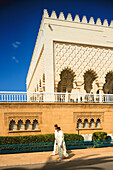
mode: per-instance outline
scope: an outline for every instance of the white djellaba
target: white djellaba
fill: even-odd
[[[57,133],[56,142],[58,146],[58,152],[60,161],[61,160],[62,156],[67,157],[68,157],[68,155],[66,151],[66,145],[64,139],[64,135],[62,131],[61,130],[57,130]]]
[[[59,150],[57,149],[56,140],[57,134],[57,130],[55,130],[55,135],[54,148],[53,153],[50,155],[55,155],[56,150]]]

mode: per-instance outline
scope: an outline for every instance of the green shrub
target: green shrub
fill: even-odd
[[[69,134],[65,133],[64,136],[65,141],[83,141],[84,140],[83,136],[76,134]]]
[[[92,138],[94,142],[93,143],[93,147],[99,148],[97,147],[103,147],[106,142],[107,133],[105,132],[94,132]]]
[[[102,140],[106,139],[107,135],[107,133],[105,132],[94,132],[92,138],[92,140]]]
[[[41,135],[37,135],[23,136],[9,137],[0,137],[0,145],[15,144],[19,144],[34,143],[38,143],[53,142],[54,140],[54,134],[44,134],[46,135],[39,134]]]
[[[54,134],[41,134],[39,135],[22,136],[18,136],[12,137],[5,136],[7,137],[0,137],[0,145],[16,144],[20,144],[33,143],[41,143],[50,142],[54,142]],[[68,141],[79,141],[84,140],[82,136],[81,135],[73,134],[64,134],[65,140]]]

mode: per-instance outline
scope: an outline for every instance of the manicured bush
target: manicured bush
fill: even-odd
[[[84,140],[83,136],[76,134],[69,134],[65,133],[64,136],[65,141],[83,141]]]
[[[102,140],[106,139],[107,135],[107,133],[105,132],[94,132],[92,138],[94,140]]]
[[[39,134],[41,135],[36,135],[22,136],[8,137],[9,136],[4,137],[0,137],[0,145],[16,144],[20,144],[33,143],[41,143],[50,142],[54,142],[54,134],[43,134],[45,135]],[[73,134],[64,134],[65,140],[68,141],[79,141],[84,140],[82,136],[81,135]]]
[[[49,142],[53,142],[54,140],[54,134],[47,134],[43,135],[35,135],[23,136],[9,137],[0,137],[0,145],[11,144],[19,144],[34,143],[40,143]]]
[[[97,148],[105,146],[107,134],[106,132],[94,132],[92,137],[93,141],[93,147]]]

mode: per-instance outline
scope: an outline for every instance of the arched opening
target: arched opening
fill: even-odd
[[[25,125],[25,130],[31,130],[31,124],[30,120],[26,120]]]
[[[45,74],[43,72],[43,82],[45,82]]]
[[[94,119],[91,119],[90,122],[90,128],[94,128]]]
[[[77,124],[77,128],[82,128],[82,120],[80,119],[78,119]]]
[[[58,83],[58,87],[57,91],[60,92],[64,92],[65,93],[66,92],[71,93],[72,89],[73,89],[73,85],[74,77],[75,76],[73,72],[69,69],[66,69],[62,71],[60,75],[60,82]]]
[[[100,119],[97,119],[96,124],[96,128],[100,128]]]
[[[42,86],[41,79],[40,79],[39,83],[39,87],[41,87]]]
[[[88,119],[85,119],[84,122],[83,126],[84,128],[88,128]]]
[[[9,126],[9,130],[16,130],[16,125],[14,120],[11,120]]]
[[[38,83],[37,85],[37,92],[38,90]]]
[[[110,72],[106,75],[105,79],[105,83],[103,87],[103,90],[105,94],[113,94],[113,72]]]
[[[33,130],[37,130],[38,128],[38,122],[35,118],[35,120],[33,120],[33,124],[32,128]]]
[[[24,130],[24,128],[23,121],[21,120],[18,121],[17,129],[20,130]]]
[[[90,70],[86,71],[86,73],[84,75],[84,88],[88,94],[89,93],[90,93],[93,88],[92,83],[93,85],[94,80],[96,80],[97,76],[95,72]]]

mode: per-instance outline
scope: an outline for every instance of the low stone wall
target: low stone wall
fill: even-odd
[[[104,131],[108,133],[109,134],[113,134],[113,104],[91,103],[38,103],[30,102],[32,103],[25,102],[21,103],[17,102],[3,102],[5,103],[0,103],[0,121],[1,119],[0,127],[0,136],[12,136],[29,135],[33,135],[50,133],[54,133],[54,124],[58,124],[60,126],[64,133],[73,133],[86,135],[87,134],[91,134],[96,131]],[[12,120],[15,121],[15,129],[13,130],[9,130],[9,125]],[[82,124],[81,128],[77,129],[77,122],[80,118],[82,120]],[[32,129],[34,120],[38,120],[38,128],[34,129],[33,128]],[[18,129],[18,122],[20,119],[23,123],[23,128],[19,130]],[[26,120],[30,120],[30,128],[26,130]],[[88,121],[88,126],[84,128],[84,120],[87,119]],[[99,119],[100,121],[100,127],[96,127],[96,120]],[[92,118],[94,121],[94,127],[90,127],[90,122]]]

